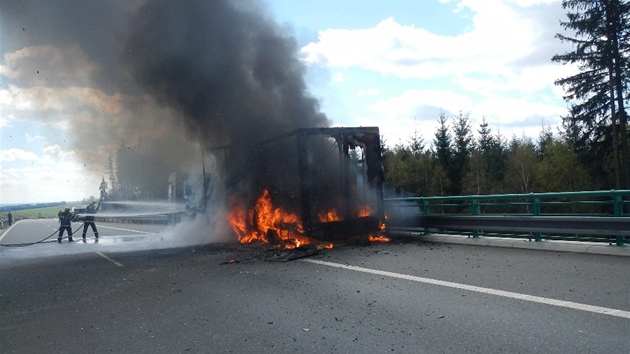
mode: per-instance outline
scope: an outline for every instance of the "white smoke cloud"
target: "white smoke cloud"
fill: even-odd
[[[98,67],[94,62],[90,61],[82,49],[75,45],[64,48],[47,45],[26,47],[14,52],[5,54],[3,62],[0,66],[0,75],[26,86],[54,86],[54,87],[71,85],[78,86],[88,86],[94,73]]]

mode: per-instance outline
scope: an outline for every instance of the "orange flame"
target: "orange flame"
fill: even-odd
[[[337,210],[334,209],[327,212],[323,212],[318,214],[318,218],[320,222],[324,223],[325,222],[329,222],[338,221],[342,220],[342,219]]]
[[[317,246],[319,250],[320,249],[333,249],[334,245],[333,243],[323,243],[325,244],[321,244]]]
[[[371,209],[368,205],[364,205],[366,206],[361,207],[358,213],[358,217],[366,217],[371,215],[372,213]]]
[[[380,235],[379,236],[373,235],[368,235],[368,240],[369,242],[378,243],[385,243],[390,242],[391,239],[387,237]],[[378,225],[378,229],[382,231],[386,229],[386,224],[381,221],[379,221]]]
[[[369,235],[368,238],[369,242],[380,243],[385,243],[390,242],[390,239],[388,237],[382,236],[377,236]]]
[[[306,236],[300,217],[281,208],[273,205],[269,191],[265,189],[251,210],[246,210],[237,200],[232,200],[227,218],[238,238],[239,243],[245,244],[256,242],[281,246],[288,249],[295,248],[318,241]],[[327,212],[318,213],[318,218],[321,223],[339,221],[343,220],[338,211],[333,209]],[[359,218],[371,215],[371,210],[369,206],[363,206],[358,213]],[[370,242],[389,242],[388,238],[380,236],[369,236]],[[316,245],[320,249],[328,249],[333,248],[333,243]],[[383,230],[386,225],[379,221],[379,230]]]
[[[280,208],[273,206],[268,190],[264,190],[262,195],[257,201],[253,209],[247,212],[241,205],[233,205],[228,215],[228,219],[234,231],[238,236],[239,243],[251,243],[257,241],[265,244],[278,241],[282,242],[286,248],[293,248],[310,243],[311,241],[308,237],[304,236],[304,230],[299,217],[297,214],[287,212]],[[279,240],[270,240],[269,236],[275,234]]]

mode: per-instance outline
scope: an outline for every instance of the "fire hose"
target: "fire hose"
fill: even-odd
[[[51,234],[43,239],[35,242],[20,243],[10,244],[0,244],[0,246],[5,247],[24,247],[33,245],[43,243],[53,236],[57,234],[58,234],[59,230],[56,230]],[[78,230],[79,229],[83,226],[84,226],[85,222],[84,222],[79,226]],[[62,238],[63,240],[71,236],[67,235]]]

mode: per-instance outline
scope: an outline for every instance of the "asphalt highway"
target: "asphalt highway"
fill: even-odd
[[[0,353],[106,353],[442,353],[627,353],[630,346],[630,283],[628,276],[629,257],[423,242],[406,239],[383,244],[347,245],[315,254],[274,250],[259,246],[246,246],[230,243],[178,246],[169,242],[159,225],[99,224],[100,242],[46,242],[24,247],[0,247]],[[4,236],[0,243],[32,242],[55,231],[32,220],[24,233]],[[38,236],[26,237],[36,229]]]

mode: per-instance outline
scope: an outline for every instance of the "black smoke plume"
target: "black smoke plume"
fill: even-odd
[[[51,46],[65,53],[80,52],[95,67],[89,79],[73,80],[72,67],[47,67],[45,56],[24,70],[29,75],[38,74],[38,85],[46,77],[45,85],[51,87],[84,86],[94,88],[111,97],[120,94],[123,110],[110,114],[92,110],[71,121],[73,143],[84,158],[87,164],[100,172],[95,160],[104,161],[107,155],[96,154],[95,146],[106,146],[111,149],[122,145],[130,149],[142,145],[141,151],[149,150],[169,163],[154,167],[172,171],[182,159],[189,163],[199,158],[198,151],[182,148],[184,142],[196,141],[204,148],[229,144],[230,164],[222,172],[228,186],[246,184],[244,176],[255,174],[252,162],[257,160],[257,143],[297,128],[329,125],[327,118],[319,112],[318,101],[308,95],[303,76],[305,68],[297,57],[298,48],[293,37],[273,21],[264,4],[256,0],[205,0],[171,1],[158,0],[96,1],[64,0],[54,1],[21,1],[3,0],[0,4],[3,52],[12,52],[28,47]],[[169,136],[174,140],[172,144],[163,144]],[[156,110],[151,99],[161,108]],[[148,174],[158,171],[137,171]],[[183,158],[194,153],[195,158]]]
[[[227,0],[178,2],[159,0],[147,3],[133,19],[125,49],[126,67],[140,85],[156,99],[159,103],[181,111],[191,134],[207,149],[219,146],[230,146],[223,150],[214,150],[218,156],[228,190],[256,198],[273,174],[269,174],[263,179],[257,178],[264,170],[275,169],[279,176],[284,170],[282,165],[292,161],[294,170],[298,168],[293,158],[296,143],[284,143],[279,155],[264,153],[259,143],[299,128],[328,126],[329,121],[319,110],[318,102],[308,95],[303,77],[304,67],[297,57],[298,50],[295,39],[287,34],[269,18],[261,4],[250,0]]]

